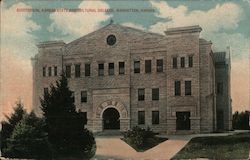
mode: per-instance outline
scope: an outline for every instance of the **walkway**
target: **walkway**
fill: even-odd
[[[98,137],[96,138],[97,146],[97,150],[96,155],[94,159],[102,160],[107,159],[114,160],[112,159],[118,160],[122,159],[131,160],[150,160],[154,159],[163,160],[167,160],[171,158],[172,157],[187,144],[190,139],[191,138],[186,138],[188,139],[178,137],[177,139],[170,139],[160,144],[155,147],[148,150],[144,152],[137,152],[131,147],[121,140],[119,136],[115,137]]]
[[[111,137],[103,136],[97,136],[96,140],[97,146],[96,156],[92,159],[95,160],[153,160],[169,160],[184,147],[191,139],[195,137],[212,136],[224,136],[231,135],[233,134],[243,132],[241,131],[233,131],[235,132],[221,133],[202,134],[184,135],[164,135],[161,137],[165,137],[169,138],[168,140],[160,144],[155,147],[148,150],[144,152],[137,152],[131,147],[121,140],[121,136],[109,136]],[[242,131],[245,132],[247,131]]]

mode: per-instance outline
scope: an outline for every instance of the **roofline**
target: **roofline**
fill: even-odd
[[[188,33],[201,32],[202,30],[202,28],[198,25],[193,25],[193,26],[177,27],[171,28],[167,28],[167,30],[165,32],[166,35],[178,34],[183,33]]]
[[[151,32],[147,32],[147,31],[135,28],[123,25],[114,23],[110,23],[106,25],[98,29],[97,29],[94,31],[82,36],[82,37],[76,39],[66,44],[67,45],[69,45],[73,43],[81,40],[82,39],[83,39],[88,36],[93,34],[98,31],[112,25],[116,25],[130,29],[137,31],[142,32],[146,34],[152,34],[156,36],[158,36],[162,38],[165,36],[157,33]]]
[[[59,46],[64,46],[65,44],[65,42],[61,40],[57,41],[48,41],[40,42],[37,44],[35,45],[39,48],[47,47],[56,46],[54,45]]]

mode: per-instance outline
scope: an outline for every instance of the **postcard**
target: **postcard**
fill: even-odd
[[[1,158],[34,159],[123,159],[128,160],[137,159],[141,160],[196,159],[250,159],[250,19],[250,0],[227,0],[222,1],[194,0],[73,0],[1,0],[0,78],[1,138]]]

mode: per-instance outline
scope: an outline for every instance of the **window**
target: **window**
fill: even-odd
[[[157,72],[163,72],[163,59],[158,59],[157,62]]]
[[[48,88],[44,88],[44,95],[48,95],[49,91],[48,92]]]
[[[177,57],[174,57],[173,60],[173,68],[177,68]]]
[[[159,100],[159,88],[153,88],[152,91],[152,100]]]
[[[141,124],[145,124],[145,111],[138,111],[138,124],[140,125]]]
[[[151,60],[145,60],[145,73],[151,73]]]
[[[54,76],[57,76],[57,66],[54,66]]]
[[[181,68],[184,68],[185,66],[185,57],[181,57]]]
[[[180,96],[181,94],[181,85],[180,81],[175,81],[175,96]]]
[[[103,64],[98,64],[98,75],[100,76],[104,76],[104,64],[102,63]]]
[[[144,101],[145,97],[145,89],[138,89],[138,101]]]
[[[73,103],[75,103],[75,92],[72,92],[72,95]]]
[[[66,67],[66,77],[69,78],[71,77],[71,67],[72,66],[68,65]]]
[[[81,91],[81,100],[82,104],[83,102],[87,102],[87,91]]]
[[[48,76],[51,76],[52,74],[52,68],[50,67],[48,67]]]
[[[159,111],[152,111],[152,124],[159,124]]]
[[[217,85],[217,94],[223,94],[223,83],[222,82],[218,82]]]
[[[191,95],[191,81],[185,81],[185,95]]]
[[[90,76],[90,64],[85,64],[85,76]]]
[[[125,74],[125,62],[119,62],[119,74]]]
[[[116,37],[113,35],[109,35],[107,38],[107,44],[111,46],[115,44],[116,42]]]
[[[43,67],[43,77],[47,76],[46,75],[46,67]]]
[[[189,56],[188,59],[188,61],[189,67],[193,67],[193,56]]]
[[[81,116],[83,120],[83,124],[86,125],[87,123],[87,112],[81,112],[80,115]]]
[[[114,63],[109,63],[109,75],[114,75]]]
[[[80,64],[76,64],[75,67],[75,77],[78,77],[76,78],[80,77]]]
[[[134,73],[140,73],[140,61],[134,61]]]

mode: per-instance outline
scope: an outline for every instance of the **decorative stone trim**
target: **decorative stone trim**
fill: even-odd
[[[103,112],[108,108],[114,108],[118,110],[116,111],[118,111],[120,115],[120,119],[126,119],[128,115],[127,110],[124,105],[120,102],[109,100],[107,101],[106,101],[99,105],[96,110],[96,118],[102,118]]]

